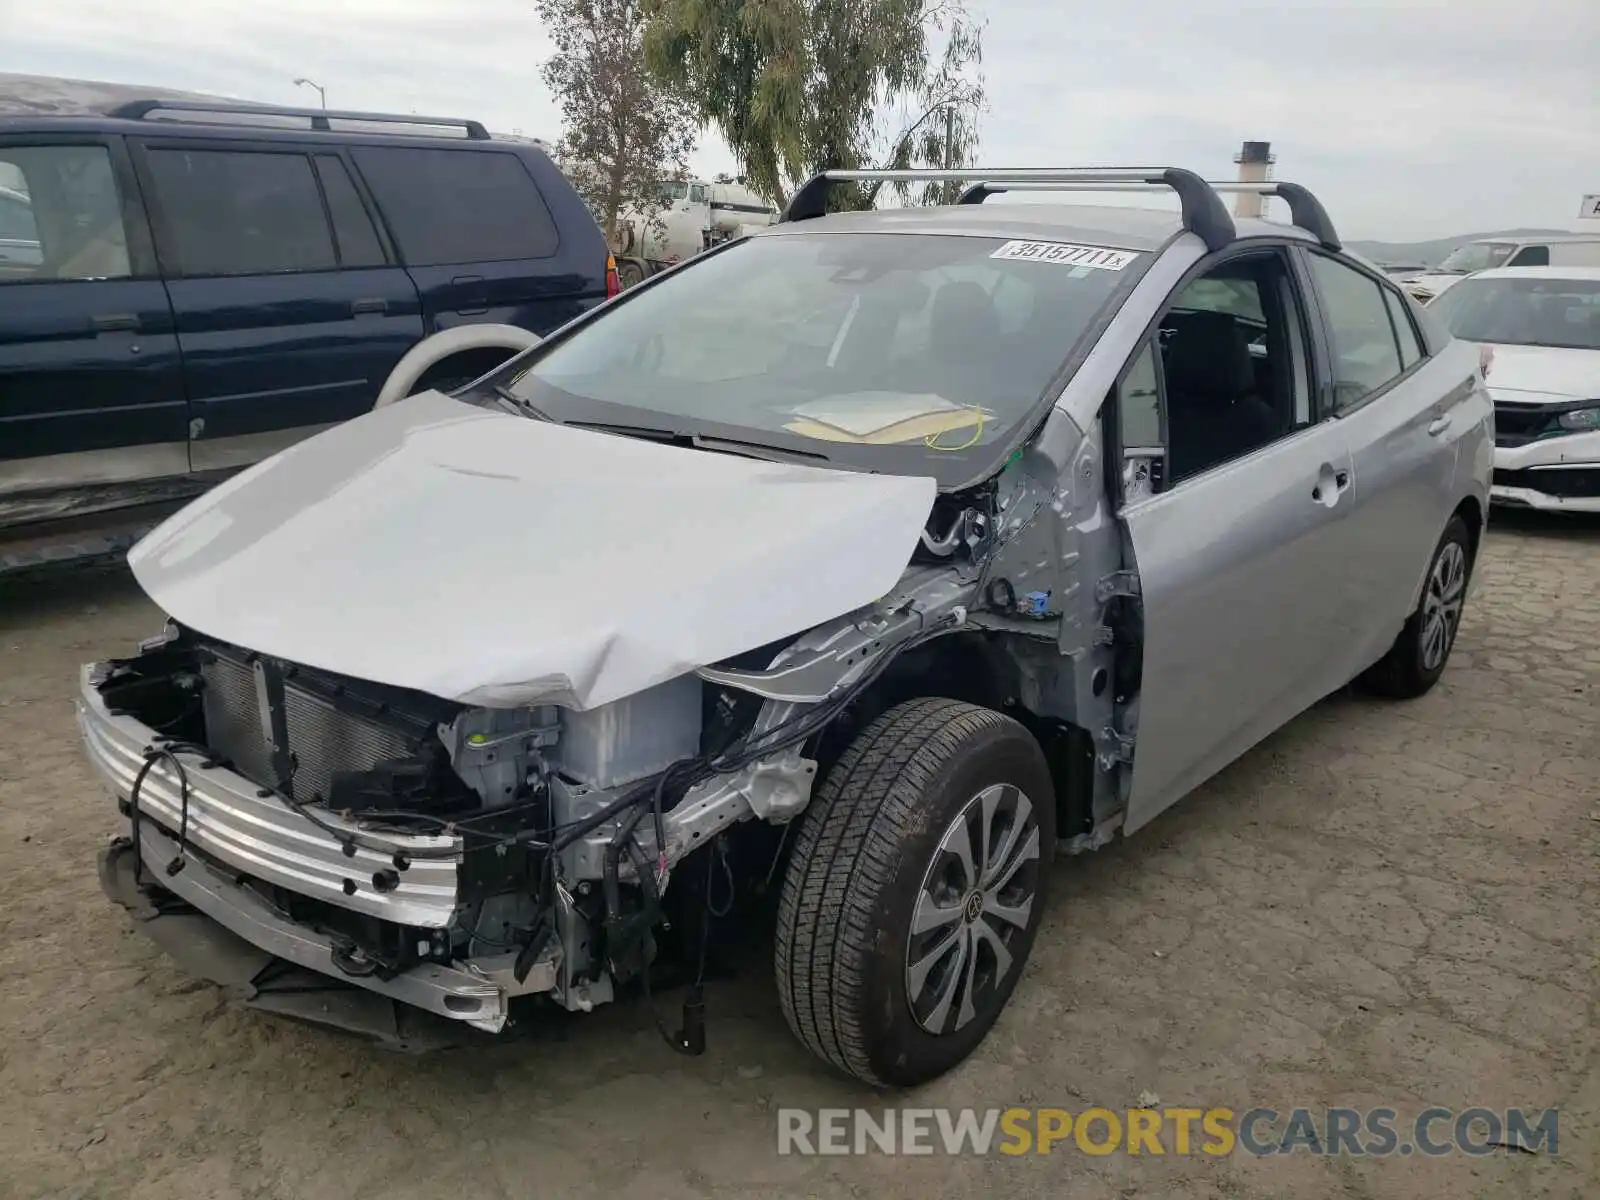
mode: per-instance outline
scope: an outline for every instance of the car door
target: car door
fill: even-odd
[[[1340,650],[1329,624],[1342,605],[1344,567],[1335,554],[1352,465],[1342,426],[1312,404],[1323,353],[1300,284],[1283,247],[1229,254],[1182,288],[1117,387],[1115,424],[1123,481],[1119,515],[1131,548],[1143,619],[1125,831],[1135,830],[1335,686]],[[1255,399],[1269,406],[1271,421],[1253,417]]]
[[[390,260],[338,151],[280,143],[147,138],[136,143],[135,160],[151,204],[156,243],[170,292],[193,419],[190,455],[193,471],[204,472],[245,466],[335,423],[370,410],[385,379],[404,353],[424,336],[420,302],[407,274]]]
[[[1416,591],[1436,544],[1458,500],[1458,445],[1473,434],[1472,405],[1478,384],[1471,356],[1427,357],[1408,303],[1387,283],[1358,264],[1309,248],[1303,255],[1330,350],[1331,392],[1327,405],[1344,431],[1352,456],[1352,476],[1335,550],[1346,574],[1347,603],[1332,618],[1345,643],[1341,683],[1354,677],[1388,651],[1414,604]]]
[[[430,332],[472,323],[505,323],[544,335],[584,311],[592,299],[588,285],[604,262],[604,245],[595,245],[596,263],[569,264],[554,217],[532,175],[514,150],[458,147],[361,146],[351,154],[398,247],[403,262],[422,297]]]
[[[0,175],[12,207],[13,237],[0,257],[0,525],[43,519],[127,503],[126,485],[186,474],[188,417],[172,313],[156,265],[137,187],[121,139],[91,135],[0,134]]]

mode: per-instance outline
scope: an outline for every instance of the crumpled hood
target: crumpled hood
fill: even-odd
[[[794,634],[878,599],[893,588],[908,563],[935,499],[935,481],[773,463],[628,439],[480,408],[429,391],[320,433],[228,480],[158,526],[130,552],[128,562],[142,589],[173,618],[207,635],[275,657],[467,703],[510,706],[538,701],[591,709],[707,664]]]
[[[1451,273],[1442,273],[1425,272],[1405,278],[1401,286],[1409,290],[1429,292],[1430,297],[1435,297],[1461,280],[1464,276]]]
[[[1494,352],[1485,378],[1491,397],[1524,403],[1539,403],[1576,399],[1600,399],[1600,351],[1555,347],[1536,347],[1485,343]]]

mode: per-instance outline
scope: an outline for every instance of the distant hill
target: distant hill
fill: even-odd
[[[1410,243],[1350,240],[1347,244],[1351,250],[1375,263],[1414,266],[1435,266],[1455,248],[1469,242],[1485,239],[1506,239],[1571,234],[1572,230],[1541,228],[1521,228],[1509,230],[1464,234],[1455,237]]]

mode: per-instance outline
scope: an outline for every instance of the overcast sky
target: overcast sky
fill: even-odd
[[[1346,237],[1407,240],[1518,226],[1586,228],[1575,220],[1582,194],[1600,190],[1600,0],[1343,0],[1337,3],[1231,3],[1208,10],[1187,0],[1132,0],[1085,4],[1054,0],[988,0],[985,57],[990,102],[978,160],[984,165],[1185,164],[1216,178],[1233,176],[1232,156],[1244,138],[1271,141],[1279,175],[1316,189]],[[329,106],[480,118],[493,129],[554,138],[560,133],[555,106],[538,75],[550,44],[526,2],[504,0],[0,0],[0,70],[163,86],[279,103],[315,102],[315,94],[291,82],[305,75],[326,86]],[[708,131],[693,162],[702,173],[733,168],[727,149]]]

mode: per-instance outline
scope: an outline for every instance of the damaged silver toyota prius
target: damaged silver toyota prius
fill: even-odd
[[[1487,512],[1494,436],[1478,359],[1374,267],[1346,252],[1315,197],[1292,184],[1213,185],[1182,169],[941,173],[972,185],[951,206],[828,214],[830,187],[927,178],[915,173],[827,173],[800,189],[777,226],[710,251],[625,293],[461,390],[389,401],[235,476],[154,530],[128,557],[134,576],[170,620],[132,656],[85,666],[78,709],[84,743],[123,815],[100,866],[103,884],[180,963],[255,1006],[422,1044],[424,1028],[498,1034],[534,1000],[581,1012],[642,988],[678,938],[693,982],[675,1047],[699,1050],[706,922],[773,889],[777,991],[794,1034],[834,1068],[881,1087],[917,1084],[961,1063],[989,1032],[1017,983],[1041,920],[1053,861],[1134,831],[1298,713],[1352,681],[1383,697],[1417,697],[1439,680],[1455,638]],[[1005,190],[1173,189],[1182,211],[983,201]],[[1221,198],[1230,188],[1274,195],[1293,221],[1234,218]]]

